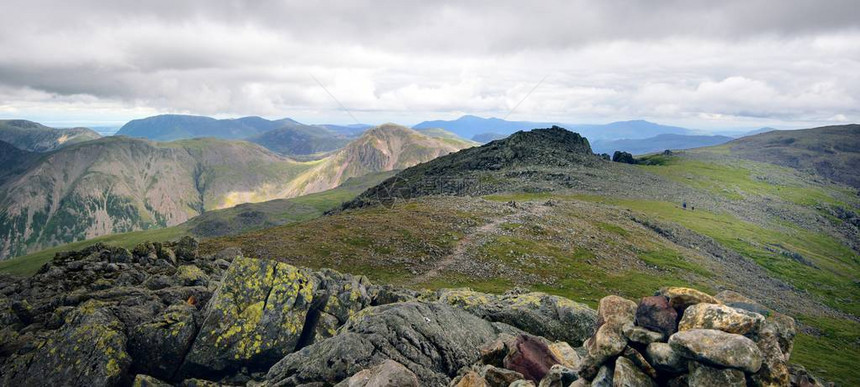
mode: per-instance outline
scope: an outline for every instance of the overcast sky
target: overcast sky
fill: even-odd
[[[410,125],[427,119],[450,119],[466,114],[522,120],[598,123],[638,118],[696,128],[750,128],[769,126],[786,128],[860,121],[860,7],[856,0],[690,1],[460,1],[456,2],[404,1],[74,0],[2,0],[0,8],[0,117],[31,119],[55,125],[110,124],[161,113],[181,113],[229,117],[256,115],[272,118],[289,117],[308,123],[354,123],[314,77],[362,123],[396,122]]]

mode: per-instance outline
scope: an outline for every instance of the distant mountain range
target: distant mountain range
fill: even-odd
[[[293,197],[334,188],[350,178],[374,172],[405,168],[472,145],[464,140],[431,137],[411,129],[389,124],[368,131],[342,149],[320,160],[300,162],[281,156],[250,142],[208,138],[188,139],[169,142],[157,142],[120,136],[108,137],[64,147],[32,160],[25,151],[14,151],[21,167],[0,177],[0,234],[4,236],[0,246],[0,259],[55,245],[113,233],[164,227],[181,223],[208,210],[231,207],[243,203]]]
[[[82,142],[100,138],[102,136],[95,132],[86,128],[58,129],[48,127],[31,121],[21,120],[0,120],[0,140],[9,144],[19,149],[34,152],[49,152],[63,147]]]
[[[123,126],[115,135],[143,138],[155,141],[170,141],[183,139],[207,137],[226,139],[241,139],[253,142],[282,155],[293,156],[305,156],[334,151],[341,148],[361,134],[370,125],[307,125],[288,118],[276,120],[269,120],[259,117],[247,117],[232,119],[218,119],[202,116],[178,115],[160,115],[131,121]]]
[[[616,151],[624,151],[635,155],[639,155],[667,150],[674,150],[695,148],[722,144],[733,140],[735,138],[724,136],[688,135],[668,134],[661,134],[650,138],[640,139],[602,140],[595,141],[592,145],[595,152],[611,154]]]
[[[550,122],[508,121],[496,118],[483,118],[475,116],[468,115],[449,121],[441,120],[422,122],[412,127],[418,129],[441,128],[452,132],[461,137],[483,142],[487,139],[510,135],[516,131],[555,126],[559,126],[579,133],[592,141],[610,139],[639,139],[652,137],[663,134],[693,135],[695,131],[679,127],[662,125],[642,120],[624,121],[601,124],[577,124]]]

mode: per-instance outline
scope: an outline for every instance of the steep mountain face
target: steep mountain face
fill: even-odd
[[[174,140],[201,137],[211,137],[227,139],[240,139],[249,137],[290,124],[297,124],[294,120],[286,119],[272,121],[257,117],[247,117],[236,119],[224,119],[220,120],[203,116],[177,115],[161,115],[141,119],[133,120],[124,125],[116,134],[132,137],[144,138],[156,141],[170,141]]]
[[[595,153],[603,153],[612,154],[616,151],[624,151],[636,155],[651,153],[666,150],[678,150],[718,145],[731,141],[734,138],[725,136],[703,136],[672,134],[662,134],[657,136],[643,139],[627,139],[603,141],[595,141],[593,145]]]
[[[248,143],[208,139],[190,140],[164,144],[113,136],[64,148],[41,158],[24,172],[4,182],[0,188],[0,233],[3,237],[0,257],[14,256],[42,247],[113,233],[168,226],[182,222],[208,209],[228,207],[241,202],[276,198],[296,175],[309,167],[304,164],[280,157],[256,145]]]
[[[22,153],[15,159],[21,162],[13,171],[14,175],[0,175],[0,233],[3,237],[0,257],[7,258],[51,246],[108,234],[164,227],[178,224],[209,210],[227,208],[242,204],[289,198],[332,189],[352,178],[378,172],[402,169],[472,145],[465,141],[429,137],[407,128],[394,125],[384,125],[369,131],[340,151],[316,161],[300,162],[283,157],[253,143],[205,138],[159,143],[125,137],[111,137],[79,144],[34,159]]]
[[[81,142],[97,139],[101,137],[98,133],[86,128],[58,129],[51,128],[34,122],[23,120],[0,120],[0,141],[8,143],[20,149],[32,152],[47,152]]]
[[[9,176],[13,176],[22,172],[32,161],[38,157],[38,155],[27,151],[22,150],[4,141],[0,141],[0,164],[3,168],[0,168],[0,186]]]
[[[811,172],[860,189],[860,124],[850,125],[832,126],[810,129],[772,131],[738,139],[726,144],[732,155],[746,159],[774,164]]]
[[[323,161],[297,179],[290,196],[297,196],[313,192],[318,192],[336,187],[351,177],[360,176],[374,172],[404,169],[474,145],[474,143],[460,139],[431,137],[409,128],[393,124],[385,124],[367,131],[359,138]]]

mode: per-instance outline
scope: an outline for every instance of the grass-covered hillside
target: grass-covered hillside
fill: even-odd
[[[807,171],[860,189],[860,125],[852,124],[800,130],[788,130],[772,131],[735,140],[717,149],[726,151],[736,157],[780,165]]]
[[[232,235],[316,218],[321,216],[326,212],[337,208],[370,187],[393,175],[395,171],[385,171],[348,179],[345,183],[336,188],[322,192],[286,199],[279,199],[257,203],[248,203],[225,209],[208,211],[184,223],[170,227],[107,235],[45,249],[31,254],[0,261],[0,272],[21,276],[28,276],[34,273],[44,264],[52,259],[57,252],[79,250],[98,243],[102,243],[131,249],[138,244],[145,241],[172,241],[188,235],[203,239],[218,236]]]
[[[497,142],[481,148],[462,151],[404,171],[380,186],[409,189],[373,189],[369,192],[405,193],[402,198],[374,203],[369,193],[340,213],[307,221],[203,242],[203,248],[210,252],[235,245],[250,255],[315,267],[328,267],[367,275],[374,280],[420,287],[467,286],[486,291],[503,291],[516,285],[557,294],[594,305],[601,294],[612,293],[634,298],[664,284],[686,285],[708,291],[733,289],[799,319],[802,331],[792,359],[825,378],[852,385],[860,381],[853,359],[860,358],[856,343],[860,338],[860,292],[857,287],[860,259],[858,242],[860,201],[856,189],[796,169],[729,156],[720,147],[649,157],[647,166],[612,163],[590,155],[574,137],[561,136],[554,143],[571,145],[569,164],[553,158],[566,154],[564,149],[545,150],[548,162],[516,162],[504,156],[543,142],[540,138],[520,138],[510,146]],[[411,187],[423,177],[465,178],[473,196],[437,196],[432,189]],[[484,161],[469,164],[469,153]],[[487,153],[493,146],[500,154]]]
[[[22,151],[15,171],[0,173],[0,259],[22,255],[58,245],[106,235],[174,226],[208,211],[244,204],[296,197],[332,189],[354,177],[406,168],[475,144],[464,140],[431,137],[410,129],[394,125],[385,125],[368,131],[344,148],[321,159],[303,162],[281,156],[251,142],[204,138],[187,139],[162,143],[120,136],[76,144],[45,155],[33,161]],[[275,220],[253,217],[230,220],[240,230],[245,223],[272,225]],[[207,232],[208,224],[199,225],[202,235],[220,235],[217,231]]]
[[[860,269],[860,199],[857,189],[807,171],[735,156],[726,145],[645,157],[636,165],[608,162],[593,154],[587,139],[557,128],[515,134],[507,139],[444,156],[402,171],[330,215],[203,241],[200,248],[206,253],[237,246],[248,256],[279,260],[309,267],[327,267],[367,276],[378,282],[433,288],[466,286],[497,293],[518,286],[562,295],[594,306],[600,297],[610,292],[634,299],[664,285],[685,285],[707,291],[734,290],[799,319],[800,332],[790,361],[802,364],[821,377],[848,385],[860,384],[860,374],[854,364],[860,356],[860,291],[857,286]],[[17,265],[35,267],[34,260],[17,260]],[[0,269],[26,271],[8,264]]]

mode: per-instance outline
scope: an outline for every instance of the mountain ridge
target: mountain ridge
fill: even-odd
[[[211,138],[198,138],[161,142],[118,136],[75,144],[48,154],[12,176],[0,177],[0,235],[4,235],[0,256],[5,257],[20,255],[36,249],[107,234],[165,227],[181,223],[208,210],[232,207],[236,204],[294,197],[335,188],[350,178],[370,173],[404,168],[470,145],[462,141],[429,137],[411,129],[394,125],[384,125],[370,131],[342,150],[316,161],[300,162],[277,154],[255,143]]]
[[[35,122],[24,120],[0,120],[0,140],[10,144],[19,149],[32,152],[49,152],[69,145],[100,138],[103,137],[91,129],[83,128],[57,129],[45,126]]]

